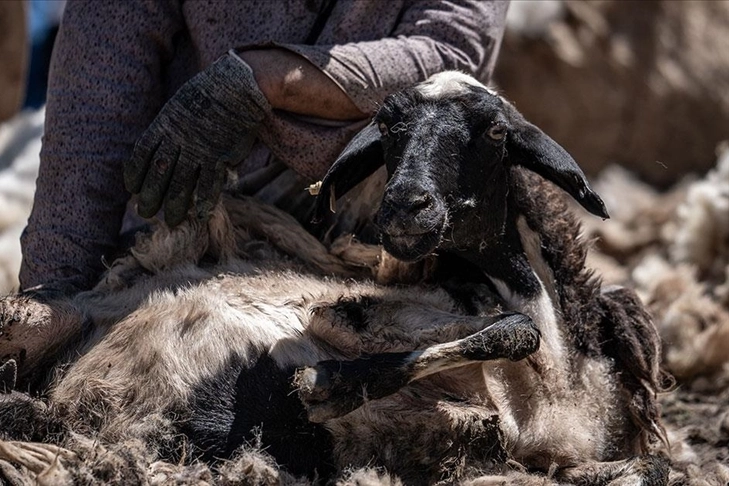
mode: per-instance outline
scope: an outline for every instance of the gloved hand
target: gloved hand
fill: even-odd
[[[197,217],[204,219],[217,201],[224,183],[227,167],[237,164],[247,156],[254,141],[259,124],[272,108],[258,87],[250,67],[231,51],[182,86],[166,104],[136,144],[131,158],[124,166],[124,180],[127,190],[134,194],[139,194],[137,210],[142,217],[151,217],[164,205],[166,223],[171,227],[183,221],[193,203],[194,192]]]

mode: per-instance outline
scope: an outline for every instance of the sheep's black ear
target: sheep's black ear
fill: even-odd
[[[352,139],[332,165],[322,181],[315,205],[314,219],[319,220],[330,207],[330,202],[342,196],[359,183],[375,172],[378,168],[384,164],[384,156],[380,131],[375,123],[370,123]]]
[[[518,128],[509,135],[508,147],[510,163],[523,166],[557,185],[568,193],[588,211],[593,214],[606,219],[610,218],[603,201],[590,187],[585,175],[572,157],[561,146],[535,126],[523,120]]]

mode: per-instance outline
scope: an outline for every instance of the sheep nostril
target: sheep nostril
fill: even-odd
[[[432,206],[434,201],[432,196],[428,194],[424,194],[414,198],[411,200],[408,208],[408,212],[412,213],[416,213],[427,209]]]
[[[376,217],[376,224],[387,232],[394,234],[404,233],[413,234],[420,234],[433,226],[432,221],[438,218],[436,209],[438,205],[435,197],[426,192],[415,196],[399,193],[390,193],[383,201]]]
[[[428,194],[423,194],[415,196],[410,196],[399,194],[395,197],[388,198],[383,204],[383,208],[387,214],[415,215],[430,208],[434,202],[434,198]]]

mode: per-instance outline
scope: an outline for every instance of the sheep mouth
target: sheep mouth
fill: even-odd
[[[392,234],[383,233],[382,238],[382,243],[386,251],[398,259],[405,261],[417,261],[433,253],[439,247],[442,237],[442,231],[429,231],[429,232],[414,234],[410,233]]]

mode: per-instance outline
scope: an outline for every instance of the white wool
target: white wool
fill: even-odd
[[[18,287],[17,275],[19,271],[21,258],[19,238],[22,230],[25,226],[32,207],[36,179],[38,174],[40,148],[45,112],[45,108],[34,111],[24,111],[0,126],[0,292],[4,294]]]
[[[654,254],[650,254],[643,259],[633,270],[631,276],[633,281],[639,289],[650,293],[654,292],[655,288],[661,281],[664,277],[672,273],[672,267],[665,259],[658,255]]]
[[[725,150],[719,159],[716,168],[708,173],[706,177],[690,186],[685,200],[679,207],[677,213],[677,229],[674,242],[669,249],[671,260],[676,263],[688,263],[696,265],[699,270],[714,276],[722,276],[729,261],[729,150]]]
[[[426,97],[437,98],[445,96],[454,95],[465,92],[468,87],[476,87],[484,89],[493,95],[497,95],[497,93],[467,74],[457,71],[445,71],[433,75],[425,81],[417,86],[417,90]]]
[[[701,375],[717,375],[729,362],[729,316],[721,302],[726,302],[729,255],[729,151],[724,151],[717,162],[717,166],[702,179],[689,184],[672,220],[665,223],[662,232],[668,243],[665,257],[655,253],[643,257],[632,272],[632,278],[642,299],[649,305],[664,343],[664,365],[678,378],[687,379]],[[724,285],[716,285],[723,280]]]
[[[19,288],[18,276],[21,262],[20,236],[25,224],[19,223],[3,229],[0,233],[0,292],[4,294]]]
[[[545,36],[549,26],[551,23],[564,17],[566,9],[562,0],[519,0],[521,1],[511,2],[507,16],[506,23],[507,29],[529,38],[539,38]]]

